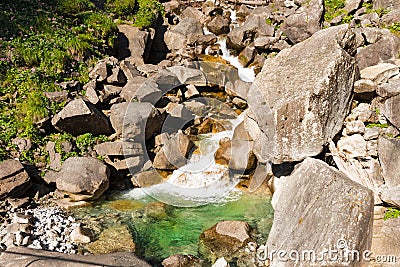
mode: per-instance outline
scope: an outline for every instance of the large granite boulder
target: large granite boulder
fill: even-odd
[[[300,42],[306,39],[316,32],[321,29],[322,16],[324,11],[323,0],[312,0],[308,1],[298,1],[303,2],[301,6],[292,14],[287,17],[284,21],[282,27],[280,28],[287,36],[291,42],[296,43]]]
[[[58,174],[56,181],[56,185],[57,189],[72,200],[76,201],[85,200],[93,200],[99,198],[106,189],[108,189],[110,172],[109,168],[101,161],[97,159],[88,157],[71,157],[64,162],[61,170]]]
[[[67,104],[60,112],[53,117],[52,122],[53,126],[60,131],[64,131],[76,136],[86,133],[91,133],[95,135],[105,134],[107,135],[112,133],[113,131],[106,116],[101,112],[91,103],[83,99],[75,99]]]
[[[30,178],[28,174],[25,170],[23,165],[17,160],[10,159],[0,163],[0,200],[9,197],[18,197],[25,193],[29,188],[31,186],[31,182]]]
[[[136,27],[129,25],[124,24],[118,26],[119,33],[116,42],[115,48],[118,59],[125,59],[131,63],[137,66],[139,65],[143,65],[146,60],[146,56],[145,52],[149,39],[149,34],[147,31],[143,31]]]
[[[356,250],[361,253],[371,248],[373,215],[373,209],[374,201],[372,191],[355,182],[336,169],[317,159],[307,158],[302,163],[298,165],[290,176],[284,177],[281,185],[275,193],[276,203],[273,225],[267,241],[268,252],[282,250],[289,253],[294,250],[299,252],[306,251],[312,251],[319,257],[324,250],[333,249],[348,249],[352,251]],[[351,262],[346,264],[346,259],[339,257],[333,266],[362,266],[366,264],[360,255],[360,262]],[[289,259],[287,262],[278,261],[278,257],[273,257],[270,266],[294,266],[294,262]],[[312,265],[310,261],[306,256],[305,261],[298,262],[296,266],[308,266]]]
[[[193,18],[185,18],[180,21],[177,25],[173,26],[170,30],[166,32],[164,36],[164,40],[168,48],[173,51],[176,51],[185,47],[187,43],[189,37],[199,35],[203,35],[203,31],[202,26],[199,21],[192,17]]]
[[[246,122],[251,135],[255,141],[255,152],[259,160],[264,161],[272,160],[273,163],[300,161],[306,157],[318,155],[322,150],[324,145],[338,133],[342,127],[345,118],[350,109],[353,85],[358,73],[354,58],[355,48],[355,35],[347,25],[336,26],[318,32],[308,39],[288,49],[281,51],[276,57],[267,59],[263,68],[248,93],[248,104],[253,114],[249,113],[249,118]]]
[[[0,258],[0,266],[7,267],[23,266],[38,267],[53,267],[57,266],[72,267],[83,267],[81,266],[90,267],[111,266],[148,267],[152,266],[140,259],[133,253],[129,252],[121,252],[109,254],[97,255],[85,255],[69,254],[45,251],[43,250],[31,249],[23,247],[13,247],[1,253]]]

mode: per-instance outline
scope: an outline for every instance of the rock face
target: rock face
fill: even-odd
[[[122,266],[149,267],[152,266],[137,257],[134,253],[124,252],[100,255],[79,255],[59,253],[44,251],[45,250],[30,249],[22,247],[15,247],[1,253],[0,258],[0,266],[8,267],[21,266],[41,267],[50,266],[79,267],[83,266],[88,267],[111,266]]]
[[[104,191],[108,188],[110,171],[108,167],[98,159],[86,157],[70,157],[63,163],[62,168],[58,175],[56,182],[57,189],[66,194],[73,200],[78,201],[83,200],[96,199],[101,196]]]
[[[261,131],[250,133],[255,141],[255,151],[259,160],[267,160],[272,158],[273,163],[280,163],[288,161],[299,161],[308,156],[315,156],[321,152],[324,144],[338,133],[350,108],[353,85],[357,74],[355,61],[352,56],[355,51],[355,35],[346,24],[319,31],[307,40],[281,52],[275,58],[267,59],[261,72],[256,79],[248,94],[248,103],[253,114],[249,117],[257,123]]]
[[[27,189],[31,186],[30,178],[28,174],[25,170],[23,166],[19,161],[10,159],[5,161],[0,164],[0,200],[9,197],[18,197],[25,193]]]
[[[398,129],[400,129],[400,104],[399,106],[400,100],[400,95],[396,95],[396,96],[390,98],[385,101],[385,103],[384,107],[382,111],[383,113],[394,126]]]
[[[277,199],[273,225],[267,241],[268,251],[277,250],[291,251],[295,250],[299,251],[312,250],[319,256],[323,249],[338,249],[338,240],[345,240],[349,250],[367,251],[371,246],[373,214],[373,195],[371,191],[351,180],[347,176],[323,162],[312,158],[306,158],[294,171],[290,176],[283,178],[282,185],[274,195]],[[271,266],[293,266],[294,262],[290,261],[284,262],[278,262],[276,257],[271,262]],[[305,261],[296,266],[310,266],[310,262]],[[364,266],[360,263],[350,266]],[[340,267],[342,262],[336,262]]]
[[[379,160],[381,164],[386,185],[391,186],[400,186],[400,160],[399,156],[400,146],[400,139],[380,137],[378,140],[378,150]]]
[[[55,115],[52,121],[53,126],[60,131],[64,131],[76,136],[86,133],[91,133],[95,135],[105,134],[107,135],[113,132],[105,115],[95,108],[95,106],[89,102],[82,99],[75,99],[66,105],[59,113]]]
[[[380,220],[374,221],[374,235],[372,243],[372,249],[373,253],[372,257],[375,257],[377,255],[396,255],[394,256],[400,255],[400,249],[398,245],[400,241],[400,234],[399,230],[400,224],[400,218],[395,219],[383,220],[381,217]],[[392,257],[392,263],[384,262],[380,263],[376,262],[371,263],[370,266],[377,267],[384,267],[392,265],[393,267],[395,264]]]
[[[285,19],[281,29],[288,37],[293,43],[297,43],[306,39],[316,32],[321,29],[322,14],[324,9],[323,4],[323,0],[312,0],[310,1],[300,1],[303,2],[302,6],[295,11],[295,13],[289,16]]]
[[[221,221],[209,229],[203,232],[200,237],[201,243],[206,254],[210,253],[214,260],[220,257],[226,256],[231,256],[241,248],[245,246],[249,242],[252,240],[250,234],[251,229],[247,222],[241,221]]]

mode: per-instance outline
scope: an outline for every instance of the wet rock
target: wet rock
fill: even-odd
[[[111,112],[110,119],[112,126],[117,134],[122,134],[124,138],[129,138],[136,141],[142,141],[147,140],[157,132],[158,132],[163,122],[163,119],[160,113],[152,104],[148,103],[128,102],[116,104],[111,107]]]
[[[229,19],[225,18],[224,17],[219,15],[219,16],[214,17],[207,25],[207,27],[209,30],[211,32],[217,35],[226,34],[229,32],[229,23],[230,23]]]
[[[266,161],[270,159],[277,164],[289,161],[299,161],[308,156],[318,155],[322,150],[324,144],[338,133],[347,114],[350,109],[353,85],[357,75],[355,60],[351,55],[355,52],[354,33],[345,25],[323,29],[309,39],[279,53],[276,57],[267,59],[261,72],[257,77],[246,98],[252,113],[248,117],[257,124],[247,128],[255,141],[254,151],[260,161]]]
[[[124,59],[132,64],[137,66],[139,65],[143,65],[146,58],[145,51],[149,36],[148,32],[140,30],[139,28],[128,25],[118,25],[119,32],[115,47],[116,52],[117,56],[120,60]]]
[[[162,265],[164,267],[201,267],[202,265],[202,261],[196,257],[191,255],[189,255],[175,254],[163,260]]]
[[[382,167],[384,179],[385,179],[385,183],[389,186],[400,186],[400,159],[398,156],[398,152],[400,148],[400,139],[391,138],[387,138],[382,136],[380,136],[378,140],[378,153],[380,162]]]
[[[30,178],[28,174],[25,170],[23,166],[19,161],[10,159],[11,160],[6,160],[0,163],[0,200],[9,197],[19,197],[23,195],[31,186],[31,182]]]
[[[82,99],[75,99],[69,103],[57,114],[53,117],[52,122],[53,126],[60,131],[64,131],[76,136],[86,133],[91,133],[94,135],[98,135],[103,134],[107,135],[112,133],[113,131],[109,124],[107,117],[103,113],[96,109],[94,105],[89,102]]]
[[[400,94],[400,80],[390,80],[388,81],[390,82],[379,85],[377,89],[377,94],[383,98],[389,98]]]
[[[205,231],[200,235],[200,239],[201,245],[200,251],[204,256],[207,255],[214,261],[216,259],[222,257],[231,258],[239,249],[244,247],[246,244],[252,240],[250,233],[251,229],[247,222],[241,221],[221,221]]]
[[[240,63],[245,67],[249,65],[254,58],[256,54],[255,48],[253,47],[249,47],[247,46],[239,53],[238,58]]]
[[[299,251],[312,250],[317,255],[327,248],[333,248],[338,249],[338,240],[344,240],[348,249],[362,251],[369,250],[371,245],[374,201],[372,192],[359,184],[351,180],[345,175],[321,161],[307,157],[301,164],[297,166],[292,174],[287,177],[281,177],[283,185],[274,194],[274,198],[277,198],[272,228],[267,241],[268,251],[277,250],[290,251],[294,250]],[[274,257],[271,261],[271,266],[293,266],[294,261],[280,262]],[[312,262],[306,260],[299,266],[309,266]],[[351,203],[358,203],[356,210]],[[346,260],[340,259],[336,264]],[[311,208],[312,212],[308,212]]]
[[[163,182],[164,182],[164,180],[162,176],[155,170],[149,170],[147,171],[141,172],[135,175],[132,179],[132,183],[135,185],[137,185],[144,188],[159,184]]]
[[[155,156],[153,164],[154,168],[158,169],[169,170],[173,170],[183,166],[186,164],[188,155],[191,149],[194,145],[188,136],[180,132],[171,137],[170,139]]]
[[[341,151],[345,153],[350,157],[356,158],[357,157],[366,157],[367,150],[366,145],[366,143],[363,137],[359,134],[355,134],[347,137],[343,137],[339,140],[337,144],[339,151]]]
[[[400,104],[399,106],[400,100],[400,95],[396,95],[396,96],[390,98],[385,101],[384,106],[382,112],[387,119],[398,129],[400,129]]]
[[[88,251],[94,254],[105,254],[119,252],[135,252],[135,244],[131,233],[126,225],[115,225],[117,226],[110,227],[103,230],[97,240],[89,244],[85,247],[89,250]]]
[[[366,68],[361,70],[360,73],[362,79],[367,79],[372,81],[379,85],[380,84],[385,83],[392,77],[398,74],[399,74],[399,66],[393,64],[387,63],[380,63],[380,64],[372,66]]]
[[[62,168],[58,175],[58,179],[56,181],[56,185],[58,190],[65,193],[72,199],[77,201],[84,200],[90,200],[99,198],[109,185],[109,179],[110,171],[108,167],[98,159],[85,157],[70,157],[63,163]]]
[[[83,261],[87,267],[105,266],[103,265],[112,266],[132,266],[149,267],[152,266],[137,257],[134,253],[124,252],[99,255],[77,255],[51,252],[42,250],[25,248],[21,247],[14,248],[8,249],[0,254],[0,265],[5,267],[24,266],[28,265],[32,267],[53,266],[77,267],[82,266]]]
[[[321,29],[322,14],[324,9],[323,4],[323,0],[310,0],[312,1],[307,1],[298,9],[294,13],[290,15],[285,19],[283,24],[280,29],[288,36],[289,40],[293,43],[297,43],[302,41],[306,39]]]

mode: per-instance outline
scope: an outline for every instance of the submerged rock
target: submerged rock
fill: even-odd
[[[108,228],[104,229],[97,240],[87,245],[86,247],[91,253],[96,254],[105,254],[119,252],[135,252],[135,244],[132,235],[127,226],[123,225],[118,225]]]
[[[176,254],[167,258],[162,261],[162,266],[165,267],[201,267],[202,265],[202,261],[196,257],[191,255],[188,255]]]
[[[261,72],[257,77],[248,94],[248,104],[253,114],[249,115],[250,120],[246,120],[250,134],[255,141],[255,152],[259,160],[266,161],[270,159],[277,164],[284,162],[300,161],[306,157],[318,155],[322,150],[324,145],[338,133],[342,127],[343,122],[350,109],[353,85],[357,75],[355,60],[352,56],[355,52],[355,35],[346,24],[319,31],[307,40],[281,52],[274,58],[267,59]],[[259,129],[254,122],[258,123]]]
[[[372,191],[353,181],[345,175],[322,161],[310,158],[306,158],[294,171],[290,176],[283,178],[282,184],[274,196],[277,204],[275,209],[274,220],[267,242],[268,251],[282,250],[287,251],[313,251],[317,255],[322,255],[322,250],[346,248],[352,251],[356,250],[360,252],[370,249],[372,236],[373,210],[374,201]],[[293,266],[294,261],[279,262],[276,256],[271,261],[271,266]],[[339,257],[334,266],[345,264],[345,259]],[[311,261],[301,261],[298,266],[310,266]],[[363,258],[356,265],[342,265],[345,266],[363,266]]]

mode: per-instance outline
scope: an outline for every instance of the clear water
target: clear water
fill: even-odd
[[[140,256],[152,264],[156,266],[164,259],[174,254],[189,254],[198,256],[199,235],[205,230],[211,227],[216,223],[223,220],[242,220],[247,222],[257,231],[257,244],[264,244],[271,228],[273,217],[273,211],[269,197],[245,193],[241,193],[241,196],[236,198],[236,200],[218,204],[211,204],[195,207],[179,207],[167,205],[156,201],[149,197],[138,200],[130,199],[118,199],[105,201],[91,208],[82,209],[76,212],[78,217],[82,217],[89,216],[96,219],[103,218],[103,228],[112,227],[119,224],[127,224],[131,230],[137,247],[136,252]]]

